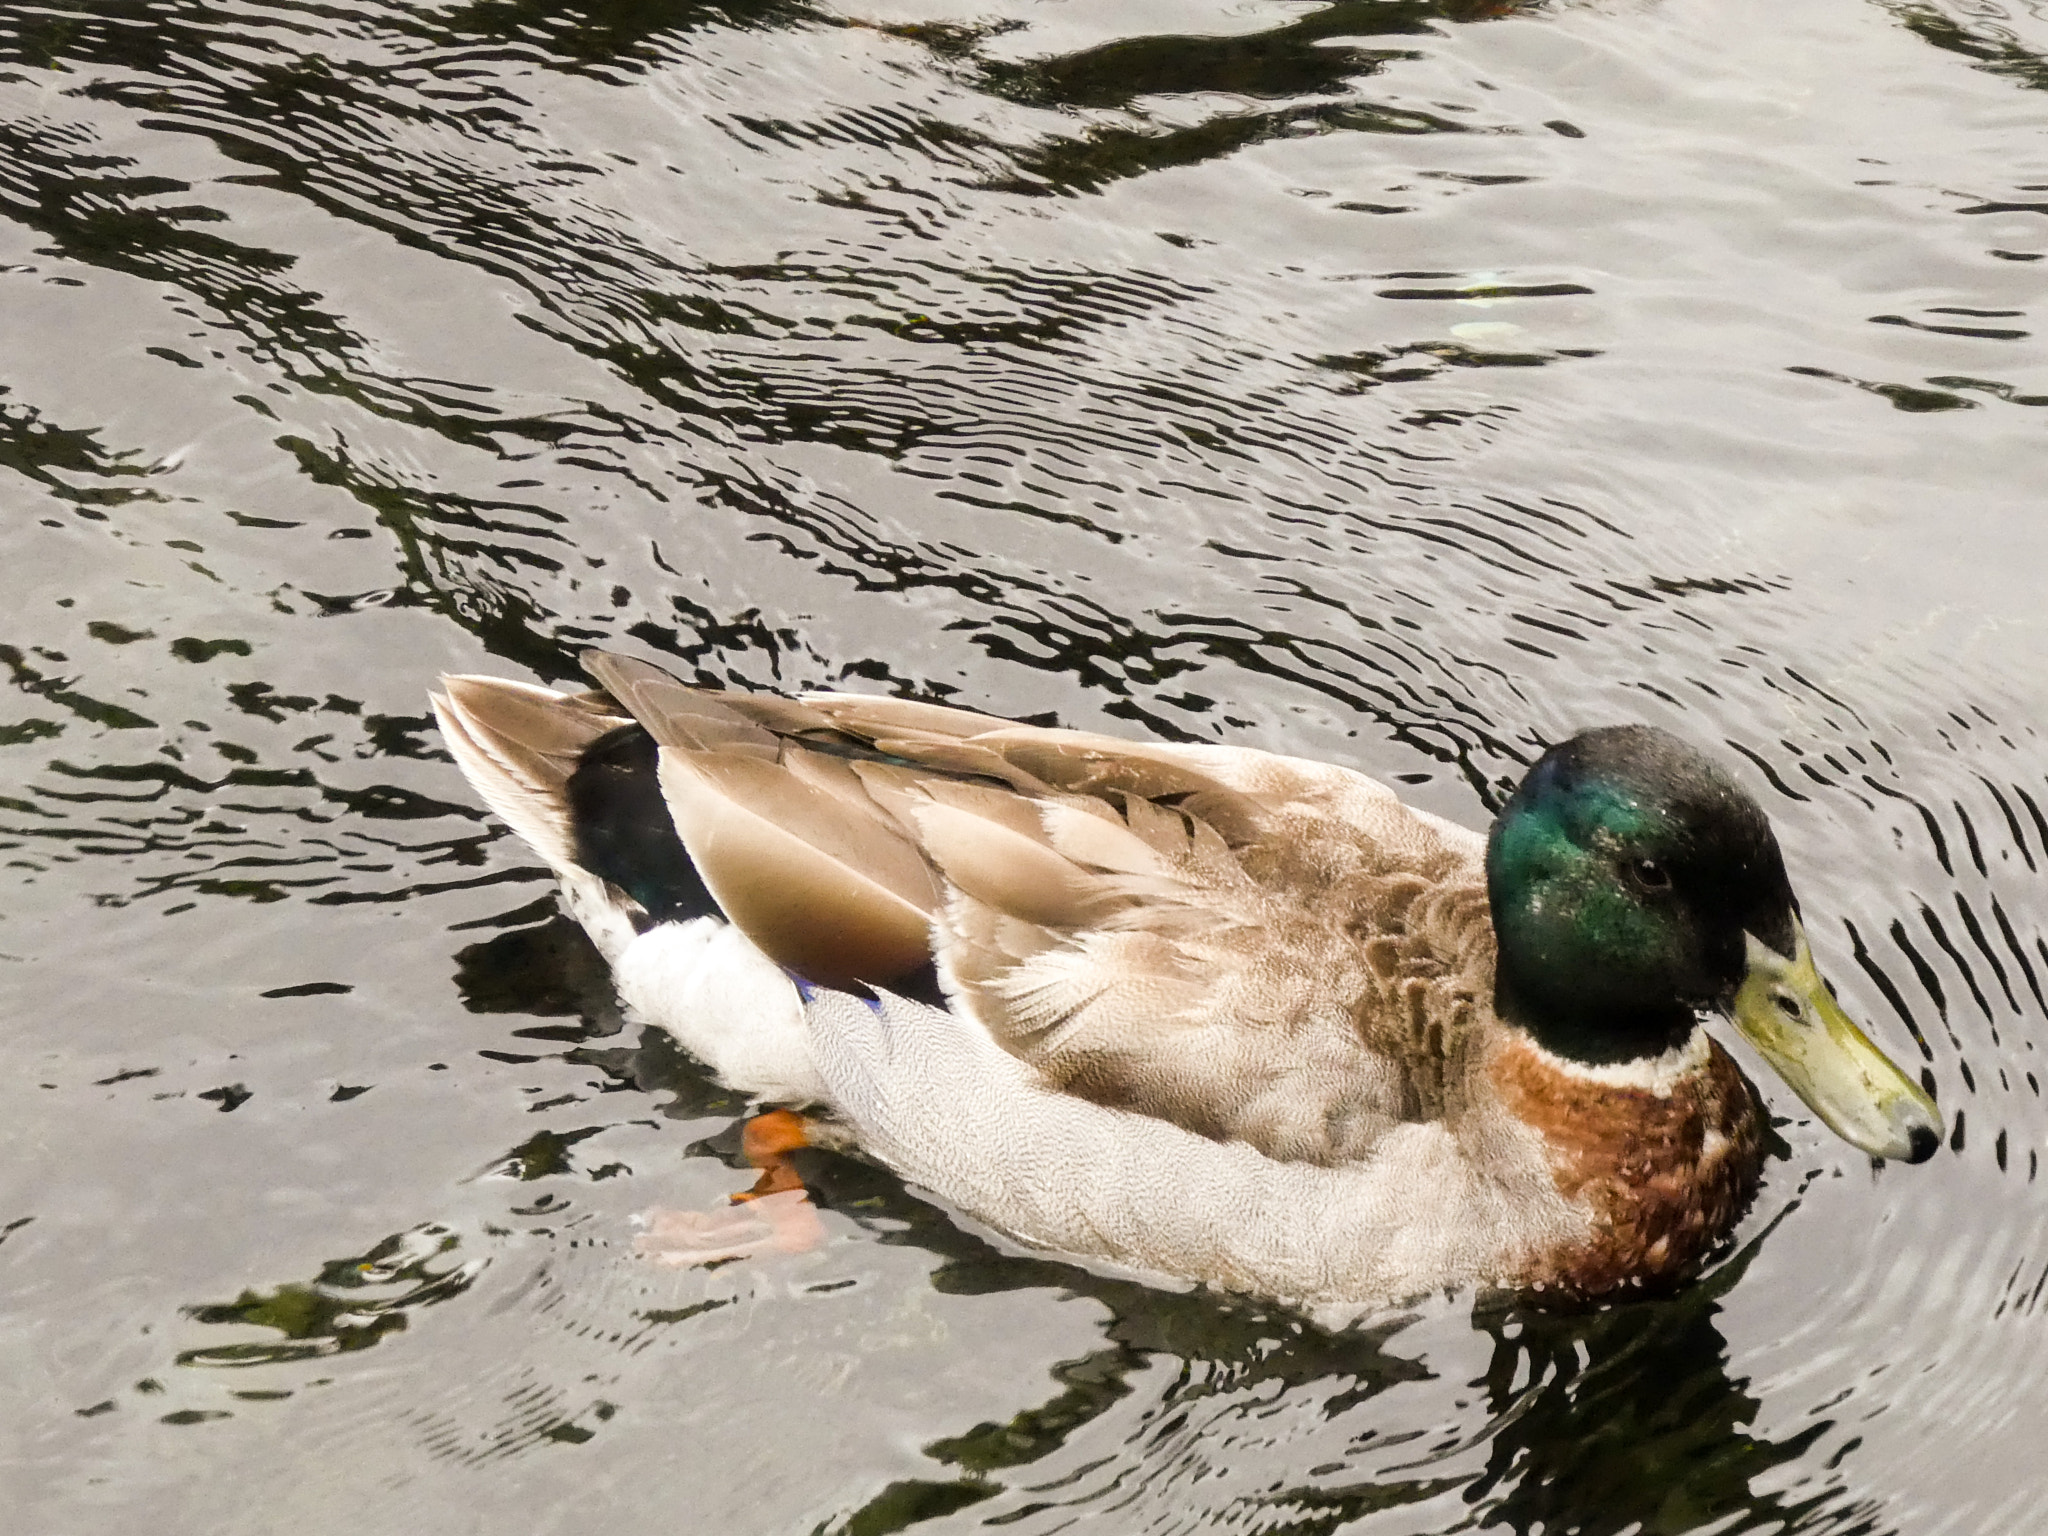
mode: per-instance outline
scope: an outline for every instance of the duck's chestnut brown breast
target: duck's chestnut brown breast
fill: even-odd
[[[1593,1235],[1582,1245],[1547,1257],[1548,1273],[1531,1274],[1527,1280],[1581,1295],[1599,1295],[1623,1287],[1651,1287],[1686,1275],[1735,1227],[1757,1191],[1764,1154],[1763,1108],[1754,1090],[1727,1052],[1709,1038],[1680,1069],[1657,1072],[1602,1069],[1582,1073],[1524,1040],[1514,1039],[1496,1052],[1487,1069],[1503,1105],[1543,1136],[1558,1190],[1568,1200],[1591,1208]]]

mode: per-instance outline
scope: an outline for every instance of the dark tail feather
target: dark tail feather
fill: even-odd
[[[659,788],[655,741],[602,694],[566,695],[533,685],[479,676],[447,676],[432,703],[449,746],[464,774],[486,802],[561,876],[594,875],[634,901],[647,915],[634,926],[716,913],[717,909],[675,832]]]
[[[566,783],[565,792],[577,863],[631,895],[655,923],[717,914],[718,907],[677,835],[658,782],[658,748],[645,728],[628,724],[612,731],[586,749]]]

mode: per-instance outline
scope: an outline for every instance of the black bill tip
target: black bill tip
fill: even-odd
[[[1908,1137],[1909,1147],[1903,1160],[1911,1165],[1928,1161],[1938,1149],[1941,1140],[1938,1133],[1930,1127],[1921,1125],[1913,1127]]]

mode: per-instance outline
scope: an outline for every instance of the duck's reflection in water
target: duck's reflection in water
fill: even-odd
[[[1761,1523],[1795,1529],[1825,1509],[1832,1523],[1859,1516],[1840,1480],[1789,1490],[1766,1474],[1800,1458],[1833,1426],[1825,1418],[1776,1441],[1753,1432],[1761,1404],[1731,1364],[1716,1315],[1762,1240],[1679,1293],[1587,1310],[1558,1310],[1499,1300],[1476,1304],[1471,1323],[1491,1340],[1491,1357],[1458,1423],[1425,1416],[1408,1423],[1409,1403],[1395,1388],[1439,1376],[1435,1362],[1402,1354],[1408,1314],[1332,1334],[1278,1309],[1201,1292],[1174,1294],[1091,1274],[1062,1263],[1003,1255],[863,1166],[836,1159],[813,1169],[823,1200],[853,1200],[901,1225],[881,1240],[913,1243],[946,1256],[932,1283],[953,1292],[1053,1285],[1098,1301],[1109,1311],[1103,1351],[1053,1369],[1061,1391],[1003,1424],[985,1423],[924,1449],[965,1477],[957,1489],[981,1499],[1037,1478],[1000,1475],[1042,1460],[1140,1388],[1135,1378],[1165,1363],[1167,1386],[1142,1418],[1157,1425],[1186,1420],[1198,1399],[1305,1399],[1318,1422],[1363,1421],[1356,1443],[1374,1447],[1373,1469],[1273,1465],[1281,1484],[1251,1500],[1231,1499],[1226,1523],[1257,1518],[1247,1504],[1266,1504],[1290,1531],[1337,1530],[1372,1513],[1453,1493],[1486,1529],[1594,1535],[1749,1529]],[[1145,1434],[1146,1449],[1168,1457],[1212,1456],[1178,1436]],[[1133,1449],[1127,1410],[1108,1429],[1122,1455]],[[1406,1444],[1414,1455],[1388,1457],[1386,1447]]]
[[[1573,1314],[1519,1306],[1476,1309],[1474,1321],[1492,1336],[1493,1356],[1483,1383],[1493,1418],[1486,1469],[1464,1489],[1465,1498],[1486,1511],[1488,1523],[1520,1532],[1640,1533],[1746,1530],[1762,1525],[1797,1530],[1827,1505],[1831,1522],[1856,1523],[1840,1481],[1796,1491],[1767,1474],[1803,1456],[1833,1424],[1823,1419],[1777,1441],[1754,1433],[1761,1405],[1746,1379],[1731,1373],[1728,1345],[1716,1323],[1723,1297],[1739,1280],[1765,1238],[1758,1237],[1735,1259],[1671,1296]]]

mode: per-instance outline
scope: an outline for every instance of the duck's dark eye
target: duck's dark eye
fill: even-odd
[[[1664,866],[1654,859],[1639,858],[1629,861],[1625,867],[1631,882],[1641,890],[1651,894],[1668,890],[1672,883],[1670,875]]]

